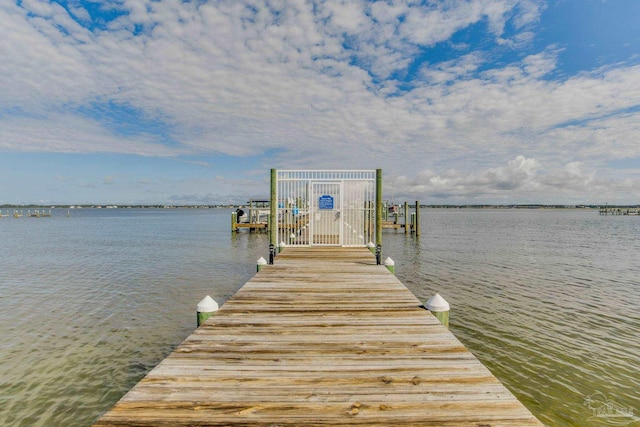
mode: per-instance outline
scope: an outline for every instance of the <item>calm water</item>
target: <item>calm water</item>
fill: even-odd
[[[86,426],[102,414],[195,328],[195,304],[208,293],[221,304],[254,274],[256,258],[268,255],[266,235],[231,234],[229,210],[102,210],[53,211],[53,218],[0,218],[0,299],[0,426]],[[640,216],[602,217],[592,210],[457,210],[422,210],[422,235],[419,241],[394,232],[385,232],[383,255],[394,258],[397,276],[423,301],[438,291],[451,303],[451,330],[548,426],[612,425],[612,419],[589,420],[594,411],[584,404],[587,396],[612,401],[640,415]]]

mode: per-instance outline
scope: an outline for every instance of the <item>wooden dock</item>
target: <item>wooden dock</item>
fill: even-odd
[[[95,422],[94,426],[374,426],[542,426],[540,422],[429,312],[420,307],[422,303],[383,266],[375,265],[375,257],[365,248],[288,248],[248,282],[211,317],[104,415]]]

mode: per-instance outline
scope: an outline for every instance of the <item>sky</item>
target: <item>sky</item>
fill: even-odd
[[[398,202],[418,200],[424,204],[640,204],[640,0],[522,0],[360,1],[252,0],[248,1],[114,0],[88,1],[0,0],[0,204],[214,204],[239,203],[268,197],[270,169],[308,170],[383,169],[385,198]]]

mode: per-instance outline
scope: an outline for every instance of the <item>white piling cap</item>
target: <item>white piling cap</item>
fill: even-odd
[[[367,245],[368,248],[374,248],[375,246],[375,244],[374,243],[370,241]]]
[[[219,307],[216,301],[212,299],[208,294],[207,296],[200,301],[197,305],[197,312],[203,313],[213,312],[217,311]]]
[[[393,260],[389,257],[387,257],[384,262],[384,265],[387,266],[394,266],[395,264]]]
[[[260,257],[257,261],[257,265],[267,265],[267,262],[265,258],[264,257]]]
[[[434,312],[442,312],[449,311],[450,307],[447,301],[437,293],[428,300],[426,306],[427,310]]]
[[[296,237],[297,236],[293,233],[291,233],[289,237],[292,239],[295,239]]]
[[[279,247],[286,247],[286,243],[283,241],[282,240],[279,244]]]

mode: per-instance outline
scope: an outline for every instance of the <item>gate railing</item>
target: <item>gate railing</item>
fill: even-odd
[[[376,224],[376,184],[377,170],[340,171],[336,170],[323,171],[319,170],[304,171],[300,170],[278,170],[276,174],[272,173],[272,179],[276,178],[276,184],[272,183],[272,214],[277,215],[277,222],[272,219],[272,224],[277,224],[274,234],[276,245],[305,246],[321,245],[342,246],[365,246],[376,238],[375,232]]]

